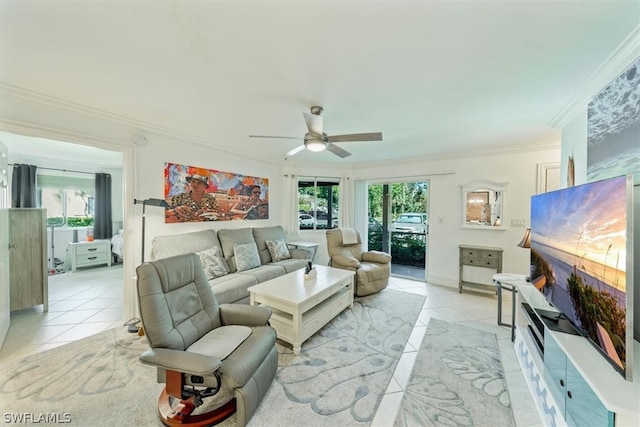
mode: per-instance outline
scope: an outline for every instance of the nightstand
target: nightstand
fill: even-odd
[[[107,239],[99,240],[70,243],[68,243],[68,249],[72,271],[75,272],[78,267],[86,267],[104,264],[111,267],[111,242]]]

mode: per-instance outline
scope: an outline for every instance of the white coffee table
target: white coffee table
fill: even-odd
[[[250,295],[250,305],[264,304],[272,309],[270,324],[276,330],[278,338],[292,345],[295,356],[300,353],[302,343],[325,325],[346,308],[353,306],[355,272],[318,265],[316,279],[304,280],[304,269],[299,270],[248,288]]]

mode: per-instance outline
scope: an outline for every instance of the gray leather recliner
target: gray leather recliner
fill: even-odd
[[[330,258],[329,265],[336,268],[346,269],[356,271],[354,292],[358,296],[364,296],[378,292],[387,287],[390,275],[391,255],[378,251],[364,251],[360,234],[356,230],[350,229],[337,228],[326,231],[328,253]],[[357,241],[353,240],[346,243],[343,234],[347,232],[343,230],[348,230],[352,237],[357,237]]]
[[[198,256],[194,254],[186,254],[145,263],[137,268],[138,301],[144,331],[151,349],[140,355],[141,362],[158,368],[158,382],[167,383],[159,399],[159,414],[165,425],[188,424],[208,425],[219,422],[237,412],[237,426],[246,425],[270,386],[276,374],[278,363],[275,344],[276,332],[267,323],[271,315],[270,308],[235,304],[219,304],[208,282]],[[204,408],[208,409],[213,405],[214,409],[201,413]]]

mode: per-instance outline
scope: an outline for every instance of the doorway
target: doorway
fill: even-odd
[[[429,182],[425,180],[414,180],[376,183],[369,183],[367,188],[368,208],[368,249],[383,251],[392,254],[392,275],[422,280],[427,279],[428,224],[429,190]]]
[[[126,175],[125,170],[125,159],[131,160],[127,150],[117,151],[69,142],[27,136],[1,131],[0,136],[7,147],[9,163],[22,163],[34,164],[43,169],[58,170],[58,176],[63,172],[84,171],[84,176],[76,172],[76,176],[85,177],[95,172],[105,172],[112,175],[113,234],[117,233],[119,229],[124,229],[125,216],[124,209]],[[109,319],[113,318],[115,310],[122,313],[117,323],[121,324],[123,319],[130,314],[127,308],[127,297],[124,287],[124,272],[128,270],[125,259],[122,265],[116,267],[111,273],[111,284],[116,279],[119,283],[108,291],[112,293],[106,297],[106,292],[96,297],[112,298],[116,301],[109,307]],[[73,240],[73,229],[55,228],[55,243],[49,226],[48,228],[47,257],[49,261],[59,259],[65,261],[67,244]],[[81,275],[87,285],[97,282],[103,277],[103,269],[86,268]],[[81,278],[72,276],[79,273],[57,271],[50,278],[50,286],[53,279],[63,286],[65,282]],[[80,238],[84,240],[85,229],[82,230]],[[87,306],[85,310],[96,310]],[[82,159],[75,162],[70,159]],[[117,295],[113,294],[117,288]],[[75,311],[81,309],[76,306]],[[51,251],[55,251],[52,256]]]

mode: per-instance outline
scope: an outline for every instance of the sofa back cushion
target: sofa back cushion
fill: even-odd
[[[153,239],[152,244],[151,259],[156,260],[189,253],[194,253],[210,249],[216,246],[221,247],[216,235],[216,231],[212,229],[198,231],[173,235],[167,235],[157,236]]]
[[[251,228],[245,227],[246,228],[230,229],[224,229],[218,230],[217,235],[222,248],[222,252],[230,272],[233,273],[237,271],[237,267],[235,259],[234,249],[235,245],[240,245],[252,243],[256,244]]]
[[[273,261],[269,250],[266,241],[274,241],[281,240],[286,241],[283,227],[278,225],[279,226],[263,227],[259,227],[253,228],[253,234],[258,250],[262,265]]]

